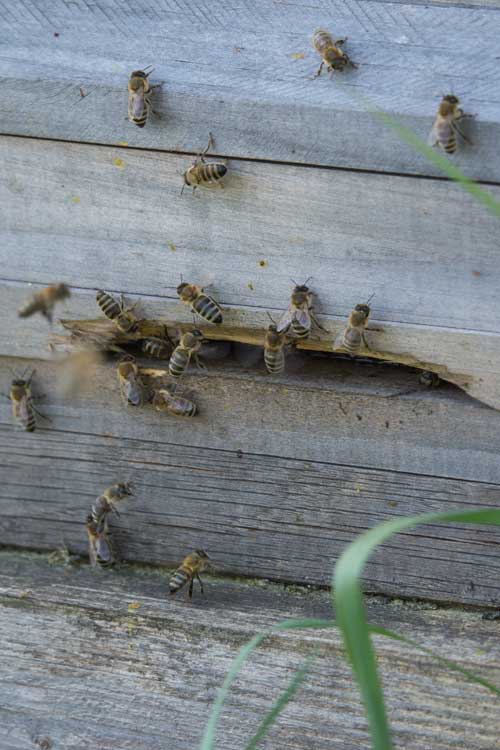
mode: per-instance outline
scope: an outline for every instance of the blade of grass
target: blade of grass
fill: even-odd
[[[394,534],[424,523],[449,522],[487,524],[500,525],[500,510],[490,509],[477,509],[466,511],[453,511],[446,513],[433,513],[393,520],[379,525],[358,537],[350,544],[339,559],[335,568],[332,584],[332,596],[335,604],[338,624],[341,629],[344,641],[364,702],[371,733],[373,750],[391,750],[392,744],[381,684],[378,673],[373,646],[370,637],[360,580],[365,563],[376,547]]]
[[[272,708],[266,715],[259,726],[256,732],[246,747],[246,750],[256,750],[258,745],[267,733],[278,717],[295,694],[304,680],[309,670],[311,665],[314,661],[314,657],[309,657],[303,666],[298,669],[286,689],[280,696]]]

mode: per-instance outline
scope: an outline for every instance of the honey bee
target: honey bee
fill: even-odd
[[[191,186],[194,192],[198,186],[206,186],[212,184],[218,184],[222,189],[223,187],[221,180],[227,173],[227,166],[223,163],[218,162],[206,163],[205,156],[209,149],[214,146],[213,136],[209,133],[208,144],[204,151],[199,154],[191,167],[184,172],[184,184],[180,194],[182,195],[185,186]]]
[[[164,337],[150,337],[142,341],[141,347],[143,352],[153,358],[160,359],[168,359],[170,356],[174,347],[173,343],[169,336],[166,326],[164,326]]]
[[[357,68],[358,66],[352,62],[346,53],[341,48],[347,39],[339,39],[334,42],[331,34],[327,31],[323,29],[317,29],[314,33],[312,39],[313,46],[322,58],[322,61],[315,77],[319,77],[325,64],[331,75],[336,71],[341,71],[348,67]]]
[[[464,113],[462,109],[458,107],[459,99],[453,95],[446,95],[442,99],[432,128],[429,137],[429,144],[433,146],[437,146],[449,154],[455,153],[457,148],[457,132],[465,142],[471,144],[471,142],[458,126],[458,122],[464,118],[473,116]]]
[[[147,77],[155,70],[153,68],[147,72],[140,70],[133,71],[130,75],[128,86],[128,119],[142,129],[147,121],[150,111],[159,116],[159,114],[153,110],[151,102],[151,94],[154,89],[160,88],[162,84],[151,86]]]
[[[12,403],[12,413],[14,421],[23,428],[26,432],[34,432],[36,428],[36,420],[35,413],[41,417],[50,421],[36,410],[33,401],[31,390],[31,381],[36,371],[33,371],[27,381],[23,376],[12,380],[9,396]]]
[[[217,325],[221,324],[223,320],[222,309],[216,301],[205,293],[203,287],[199,287],[198,285],[181,282],[176,291],[182,302],[190,306],[191,310],[207,322]]]
[[[430,388],[435,388],[439,386],[441,382],[441,380],[437,374],[432,371],[427,371],[425,370],[420,373],[419,378],[419,383],[424,386]]]
[[[266,334],[264,344],[264,359],[267,371],[271,374],[279,374],[283,372],[285,368],[285,353],[284,349],[286,337],[286,331],[279,333],[275,323],[271,321]]]
[[[39,292],[34,294],[28,302],[19,309],[18,316],[22,318],[28,317],[39,311],[51,324],[53,317],[53,311],[56,303],[70,296],[70,291],[67,285],[63,283],[58,283],[47,286]]]
[[[314,315],[313,310],[313,302],[314,296],[308,287],[307,284],[311,277],[309,277],[303,285],[296,284],[291,296],[290,305],[278,322],[277,329],[277,333],[287,332],[290,326],[295,337],[301,339],[309,336],[313,323],[320,329],[325,331]]]
[[[96,300],[98,304],[105,316],[114,321],[121,333],[134,333],[138,327],[138,320],[132,311],[137,306],[137,302],[131,308],[125,308],[122,294],[119,302],[110,294],[102,290],[98,290],[96,294]]]
[[[201,367],[198,357],[198,353],[202,347],[203,335],[199,330],[195,329],[193,331],[184,333],[181,337],[178,345],[174,350],[169,361],[169,372],[172,377],[181,377],[186,371],[189,365],[191,357],[194,359],[198,367]]]
[[[203,584],[199,574],[211,566],[209,560],[209,556],[205,550],[198,549],[186,557],[170,578],[169,583],[169,589],[170,595],[174,595],[189,582],[189,590],[188,594],[190,599],[192,598],[194,581],[195,577],[199,581],[202,595],[204,593]]]
[[[186,418],[194,417],[197,411],[197,406],[192,400],[177,394],[177,384],[170,384],[156,390],[154,394],[152,404],[157,411],[165,411],[171,415]]]
[[[121,502],[128,497],[134,494],[133,486],[131,482],[119,482],[107,488],[102,495],[97,498],[92,507],[91,518],[97,527],[101,526],[104,522],[108,514],[112,512],[119,516],[120,515],[117,508],[117,504]]]
[[[117,374],[121,395],[124,401],[128,404],[134,406],[140,406],[144,403],[145,397],[145,387],[139,373],[139,369],[136,363],[130,360],[119,362],[117,369]]]
[[[86,528],[88,537],[90,562],[93,567],[100,567],[105,568],[113,566],[117,561],[107,528],[106,520],[99,524],[94,521],[92,514],[89,514],[86,519]]]
[[[345,350],[352,356],[358,354],[363,346],[369,350],[370,348],[366,340],[365,334],[371,310],[368,303],[357,304],[350,314],[347,326],[344,330],[337,338],[335,342],[334,349],[341,348]]]

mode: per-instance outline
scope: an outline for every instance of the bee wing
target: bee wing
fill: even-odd
[[[88,539],[89,545],[89,554],[91,565],[95,567],[97,564],[97,558],[96,545],[97,537],[90,531],[88,527],[87,528]]]
[[[109,543],[104,535],[99,535],[96,541],[95,548],[96,555],[101,562],[111,562],[113,559],[113,554]]]
[[[344,328],[338,335],[335,340],[334,344],[333,349],[341,349],[343,346],[343,339],[345,331],[345,329]]]
[[[129,111],[129,117],[140,117],[143,113],[145,105],[144,92],[143,91],[139,92],[130,92],[129,95],[128,109]]]
[[[305,328],[311,328],[311,319],[309,311],[306,309],[302,310],[297,310],[295,314],[295,319],[299,324]]]
[[[438,133],[437,132],[438,122],[438,118],[436,118],[431,129],[427,140],[427,144],[431,146],[434,146],[439,143]]]
[[[429,137],[429,141],[430,145],[444,145],[448,144],[453,134],[453,128],[451,122],[446,119],[437,117],[435,121]]]
[[[27,422],[29,418],[28,400],[26,396],[22,396],[24,397],[14,405],[14,413],[17,419],[19,419],[23,423]]]
[[[123,384],[124,395],[128,402],[134,406],[138,406],[142,404],[143,396],[142,389],[138,382],[134,378],[134,380],[129,379]]]
[[[290,327],[295,316],[295,308],[289,307],[282,315],[277,324],[277,330],[279,334],[285,331]]]

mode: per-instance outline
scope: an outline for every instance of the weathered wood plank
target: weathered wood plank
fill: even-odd
[[[290,593],[277,586],[267,587],[207,580],[206,596],[197,598],[191,606],[182,599],[166,600],[166,582],[163,573],[131,569],[110,575],[95,575],[85,566],[75,571],[50,568],[42,558],[2,553],[0,578],[1,634],[4,649],[1,668],[0,707],[5,750],[22,750],[47,737],[54,747],[97,747],[101,750],[164,750],[166,732],[170,746],[180,749],[198,747],[215,695],[239,647],[254,634],[288,617],[329,614],[327,594],[311,592]],[[274,748],[307,747],[317,750],[370,748],[365,718],[336,631],[297,631],[272,637],[252,657],[232,689],[217,732],[217,748],[243,747],[272,703],[308,654],[317,657],[303,688],[275,725],[266,744]],[[492,750],[500,730],[496,699],[490,693],[445,670],[419,652],[379,638],[375,640],[397,749]],[[500,680],[498,623],[483,621],[480,614],[372,601],[368,603],[371,621],[402,633],[496,683]],[[128,608],[130,602],[141,606],[132,612]]]
[[[291,287],[290,276],[302,280],[311,273],[320,311],[332,322],[333,340],[353,305],[374,293],[373,316],[386,330],[374,335],[373,346],[387,357],[401,362],[436,364],[448,369],[450,378],[493,406],[500,405],[500,315],[495,301],[498,223],[459,189],[440,182],[238,162],[225,191],[208,191],[199,196],[179,195],[179,173],[185,159],[171,155],[128,151],[119,168],[114,165],[115,150],[107,148],[2,138],[0,149],[7,167],[0,180],[0,195],[6,219],[0,250],[4,278],[45,284],[57,278],[84,289],[100,287],[148,296],[173,299],[180,274],[203,283],[213,280],[215,296],[236,312],[230,325],[259,328],[267,325],[266,309],[276,313],[287,306]],[[27,335],[14,336],[2,337],[3,353],[18,353]],[[334,227],[329,204],[316,196],[338,191]],[[155,316],[173,309],[170,302],[156,300]],[[26,331],[43,332],[41,324],[21,321]],[[179,318],[179,304],[174,304],[175,318],[190,320],[188,310]],[[26,353],[39,356],[38,338]],[[72,299],[63,314],[77,306]],[[302,216],[309,217],[306,232]]]
[[[219,152],[227,155],[398,172],[436,174],[436,169],[365,112],[361,97],[365,96],[397,116],[426,140],[442,90],[458,90],[468,111],[479,115],[472,129],[474,144],[454,159],[471,177],[500,182],[500,159],[497,146],[500,133],[500,107],[491,92],[497,90],[500,80],[497,60],[500,13],[493,8],[381,3],[331,0],[318,6],[258,0],[250,13],[245,2],[206,4],[198,1],[160,4],[155,0],[138,0],[132,9],[112,0],[68,2],[60,0],[32,0],[24,10],[2,1],[0,8],[7,30],[1,62],[0,123],[2,133],[102,143],[125,141],[137,147],[197,152],[206,140],[208,127],[216,133]],[[164,117],[141,131],[123,120],[126,113],[126,84],[130,71],[150,63],[155,65],[154,81],[165,81],[163,94],[157,100]],[[327,76],[311,81],[320,61],[309,40],[314,29],[325,24],[335,34],[349,37],[349,52],[360,68],[330,82]],[[81,100],[80,87],[89,95]]]
[[[190,426],[163,419],[147,408],[136,414],[117,407],[114,383],[103,381],[97,397],[70,404],[44,405],[44,411],[55,419],[50,428],[31,435],[0,425],[0,452],[5,473],[0,490],[0,533],[3,543],[32,548],[54,548],[64,539],[71,548],[85,554],[86,540],[83,522],[95,499],[105,487],[121,478],[135,481],[137,498],[126,504],[114,527],[118,546],[124,559],[173,564],[189,548],[207,547],[224,573],[328,585],[333,564],[346,544],[364,530],[393,517],[455,508],[500,505],[500,476],[498,466],[498,424],[492,441],[486,421],[470,419],[465,403],[455,403],[455,427],[443,402],[387,399],[385,415],[365,394],[302,392],[292,387],[271,386],[271,392],[256,382],[211,379],[200,393],[202,416]],[[375,555],[368,567],[365,582],[369,591],[448,601],[494,605],[500,604],[498,531],[448,526],[431,526],[394,538]],[[479,483],[417,475],[424,470],[473,472]],[[470,425],[469,433],[450,442],[449,435],[458,433],[460,419]],[[382,471],[378,466],[392,464],[407,471]],[[475,421],[483,446],[473,434]],[[309,427],[304,435],[304,413]]]

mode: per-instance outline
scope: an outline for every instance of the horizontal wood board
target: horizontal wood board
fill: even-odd
[[[259,0],[250,6],[243,0],[216,3],[139,0],[132,6],[110,0],[91,1],[37,0],[13,5],[3,0],[0,9],[6,32],[0,64],[0,128],[2,133],[111,144],[123,141],[141,148],[196,152],[205,144],[209,128],[216,134],[218,153],[234,156],[426,175],[441,173],[366,111],[365,97],[397,117],[426,140],[442,93],[452,91],[462,97],[465,110],[478,116],[468,132],[474,143],[453,158],[455,163],[477,180],[500,181],[500,104],[493,92],[498,90],[500,74],[497,62],[500,12],[491,6],[454,7],[425,4],[330,0],[319,5]],[[127,80],[131,70],[153,63],[153,82],[166,82],[156,102],[163,118],[152,122],[142,131],[125,121]],[[360,68],[345,74],[311,80],[320,62],[310,43],[312,31],[324,25],[336,36],[348,37],[347,51]]]
[[[249,637],[287,617],[329,615],[327,594],[285,592],[279,587],[266,587],[206,579],[206,594],[189,605],[182,597],[166,600],[166,574],[134,569],[96,576],[85,566],[73,571],[49,566],[43,558],[2,553],[0,577],[0,628],[4,651],[0,672],[0,711],[4,750],[38,749],[45,739],[53,747],[159,750],[165,749],[165,739],[179,750],[197,747],[217,692],[238,649]],[[371,748],[365,718],[336,631],[296,631],[271,638],[254,653],[235,683],[221,717],[216,737],[217,748],[243,748],[274,700],[309,654],[317,657],[302,688],[275,725],[262,747],[358,750]],[[417,650],[378,637],[376,643],[396,749],[493,750],[500,728],[496,697],[450,672]],[[497,684],[500,680],[499,623],[482,620],[481,615],[372,601],[368,609],[370,621],[401,633]]]
[[[372,347],[391,360],[438,365],[470,393],[496,407],[500,404],[500,318],[497,311],[498,222],[456,187],[437,181],[235,161],[226,189],[180,196],[181,173],[189,158],[167,154],[2,137],[0,148],[6,167],[0,178],[0,194],[5,216],[0,255],[4,268],[4,298],[12,309],[9,332],[0,338],[1,353],[13,354],[46,355],[43,321],[17,321],[14,311],[30,291],[25,282],[44,285],[58,278],[88,294],[86,307],[73,298],[60,310],[63,317],[95,317],[91,290],[101,287],[147,298],[146,313],[190,322],[190,312],[173,299],[180,276],[202,284],[213,283],[211,293],[229,310],[228,323],[236,327],[261,329],[268,324],[266,309],[276,315],[287,306],[294,277],[301,282],[310,274],[317,297],[317,310],[332,329],[330,348],[353,306],[373,294],[373,321],[385,330],[370,337]],[[335,215],[324,195],[338,191]]]
[[[500,507],[498,456],[498,414],[449,391],[397,397],[398,387],[404,392],[405,378],[393,377],[392,392],[369,372],[356,391],[349,376],[340,384],[323,379],[303,389],[297,376],[293,384],[266,383],[264,378],[239,374],[190,379],[201,414],[190,425],[159,415],[149,407],[136,411],[121,406],[112,370],[104,368],[94,384],[95,391],[67,404],[54,396],[55,381],[45,364],[40,364],[38,386],[50,396],[40,407],[54,422],[30,435],[10,426],[7,402],[1,402],[0,447],[4,469],[0,495],[0,531],[3,542],[21,547],[50,549],[64,542],[83,555],[87,549],[83,522],[95,499],[111,482],[133,479],[137,488],[136,499],[124,504],[121,517],[112,521],[118,548],[123,559],[172,564],[191,548],[206,547],[223,573],[328,585],[336,558],[358,533],[394,517],[459,508]],[[366,590],[396,595],[497,606],[500,600],[497,529],[433,525],[391,539],[370,561],[365,578]]]

